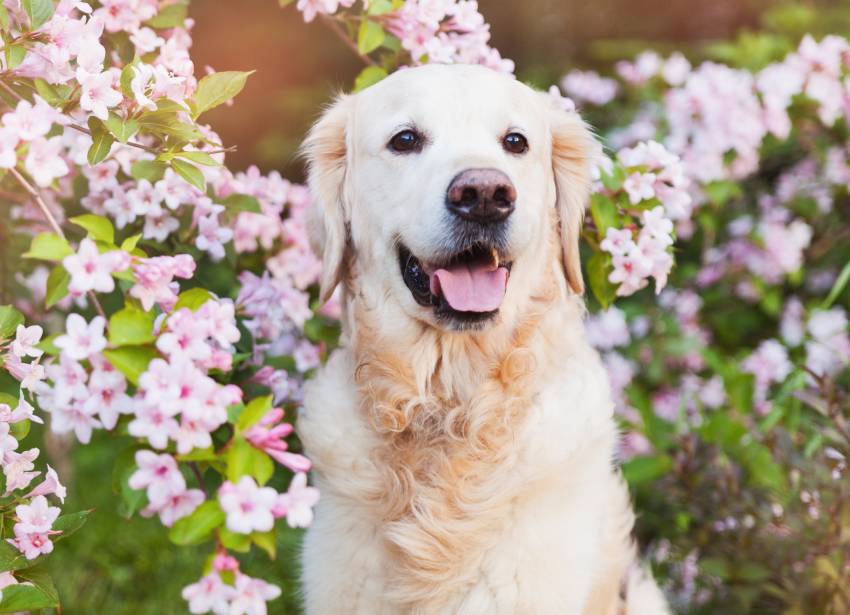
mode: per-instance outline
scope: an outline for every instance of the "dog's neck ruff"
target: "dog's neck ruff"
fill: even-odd
[[[497,535],[511,501],[527,478],[509,470],[516,462],[516,447],[507,445],[523,427],[528,409],[550,367],[571,352],[563,334],[569,320],[580,320],[579,302],[566,298],[564,286],[549,276],[542,292],[531,298],[523,316],[510,329],[504,322],[478,333],[448,333],[423,324],[414,344],[390,338],[353,294],[352,321],[356,324],[349,333],[355,360],[361,411],[381,439],[374,461],[384,477],[372,497],[384,519],[384,538],[394,563],[392,589],[406,600],[436,605],[454,589],[475,582],[476,560]]]

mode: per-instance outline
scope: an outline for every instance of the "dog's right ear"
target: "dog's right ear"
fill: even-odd
[[[345,187],[348,168],[352,107],[352,96],[340,95],[310,130],[300,150],[307,161],[309,186],[313,201],[308,213],[307,224],[311,246],[322,261],[322,272],[320,282],[320,299],[323,303],[328,300],[342,278],[344,254],[348,240],[348,224],[350,210]]]

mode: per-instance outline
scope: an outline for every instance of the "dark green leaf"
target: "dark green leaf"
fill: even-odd
[[[34,237],[28,251],[22,255],[25,258],[32,258],[51,261],[58,261],[74,253],[67,240],[51,232],[43,232]]]
[[[181,2],[165,6],[159,12],[156,16],[150,19],[145,23],[148,27],[162,29],[180,27],[182,26],[187,16],[188,8],[186,4]]]
[[[212,298],[211,293],[205,289],[200,287],[195,287],[182,292],[178,296],[178,300],[175,304],[173,311],[186,307],[193,311],[197,311],[202,305]]]
[[[108,335],[109,343],[114,346],[139,345],[146,344],[154,341],[153,327],[154,321],[154,313],[144,311],[129,305],[116,312],[109,318]]]
[[[608,228],[617,227],[619,218],[616,205],[612,199],[605,195],[596,193],[591,196],[591,213],[596,227],[599,240],[604,238]]]
[[[2,601],[0,601],[0,614],[8,613],[29,612],[39,609],[54,608],[59,606],[58,600],[53,599],[43,590],[33,585],[26,584],[11,585],[2,590]]]
[[[104,356],[113,366],[124,374],[127,379],[135,385],[137,385],[139,376],[145,371],[151,360],[159,356],[156,350],[149,346],[125,346],[114,349],[110,349],[103,351]]]
[[[25,320],[24,316],[15,308],[10,305],[2,305],[0,308],[0,340],[6,339],[14,337],[18,326],[24,324]]]
[[[368,66],[363,69],[355,79],[354,92],[358,92],[384,79],[388,74],[386,70],[377,66]]]
[[[236,484],[242,476],[251,476],[261,485],[266,483],[271,477],[274,472],[274,463],[266,453],[255,448],[243,438],[237,435],[233,439],[227,454],[227,479]]]
[[[107,131],[103,123],[96,118],[90,117],[88,122],[92,140],[92,144],[88,152],[87,158],[90,165],[95,165],[104,160],[108,155],[115,140],[113,136]]]
[[[672,461],[667,455],[658,455],[647,457],[635,457],[626,462],[623,466],[623,474],[625,478],[630,485],[635,485],[654,480],[666,474],[672,466]]]
[[[232,194],[218,201],[229,211],[240,211],[256,213],[262,213],[261,207],[259,202],[255,197],[244,194]]]
[[[357,41],[358,50],[363,54],[367,54],[375,50],[383,43],[385,36],[384,29],[376,22],[366,18],[361,19]]]
[[[202,192],[205,192],[206,188],[205,180],[202,172],[195,166],[187,162],[177,159],[171,160],[171,166],[176,173],[189,183],[197,188]]]
[[[181,546],[186,545],[197,544],[209,538],[214,530],[223,524],[225,520],[225,514],[221,509],[217,501],[209,500],[200,505],[192,514],[176,521],[169,532],[169,538],[173,543]]]
[[[194,98],[194,110],[193,117],[196,118],[205,112],[228,101],[234,97],[243,89],[247,79],[254,71],[223,71],[207,75],[199,81]]]
[[[114,242],[114,228],[110,220],[105,217],[93,214],[85,214],[68,219],[70,222],[85,229],[91,238],[111,244]]]
[[[616,287],[607,279],[612,271],[611,258],[609,254],[602,252],[595,252],[588,260],[587,265],[588,281],[593,294],[604,309],[607,309],[613,302],[616,297]]]
[[[54,7],[53,0],[21,0],[21,6],[27,14],[30,19],[31,30],[35,30],[48,21],[52,16],[54,12]]]
[[[127,143],[128,140],[137,133],[140,127],[140,123],[136,120],[131,118],[125,120],[121,118],[114,113],[110,113],[107,119],[104,123],[108,131],[121,143]]]
[[[90,509],[59,516],[55,522],[52,529],[63,532],[53,540],[59,540],[68,538],[81,528],[87,520],[89,515],[94,511]]]
[[[47,280],[45,303],[46,308],[50,308],[63,299],[68,293],[68,289],[70,281],[70,274],[60,265],[58,265],[51,270]]]

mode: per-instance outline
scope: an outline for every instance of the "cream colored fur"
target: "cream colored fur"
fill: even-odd
[[[630,533],[634,521],[627,490],[612,460],[617,436],[607,378],[598,357],[585,341],[578,242],[595,142],[577,115],[560,112],[548,96],[482,67],[433,65],[401,71],[357,95],[341,97],[314,127],[304,145],[316,202],[310,222],[313,245],[324,260],[323,298],[341,283],[343,310],[343,342],[308,387],[297,430],[314,465],[314,480],[323,493],[303,546],[303,588],[308,615],[397,614],[661,615],[669,612],[652,579],[637,566]],[[478,331],[457,331],[414,302],[400,275],[396,249],[400,240],[425,262],[437,251],[449,231],[444,202],[447,185],[460,170],[477,167],[497,168],[509,176],[517,189],[516,211],[510,218],[509,248],[514,264],[497,320]],[[413,124],[428,137],[421,153],[401,156],[386,149],[392,134]],[[522,157],[503,152],[500,139],[510,130],[522,130],[531,145]]]

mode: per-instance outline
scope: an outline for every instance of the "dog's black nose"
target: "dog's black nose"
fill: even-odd
[[[483,223],[502,222],[515,210],[516,190],[506,174],[496,169],[468,169],[458,174],[450,183],[447,194],[447,207],[453,213],[466,220]]]

